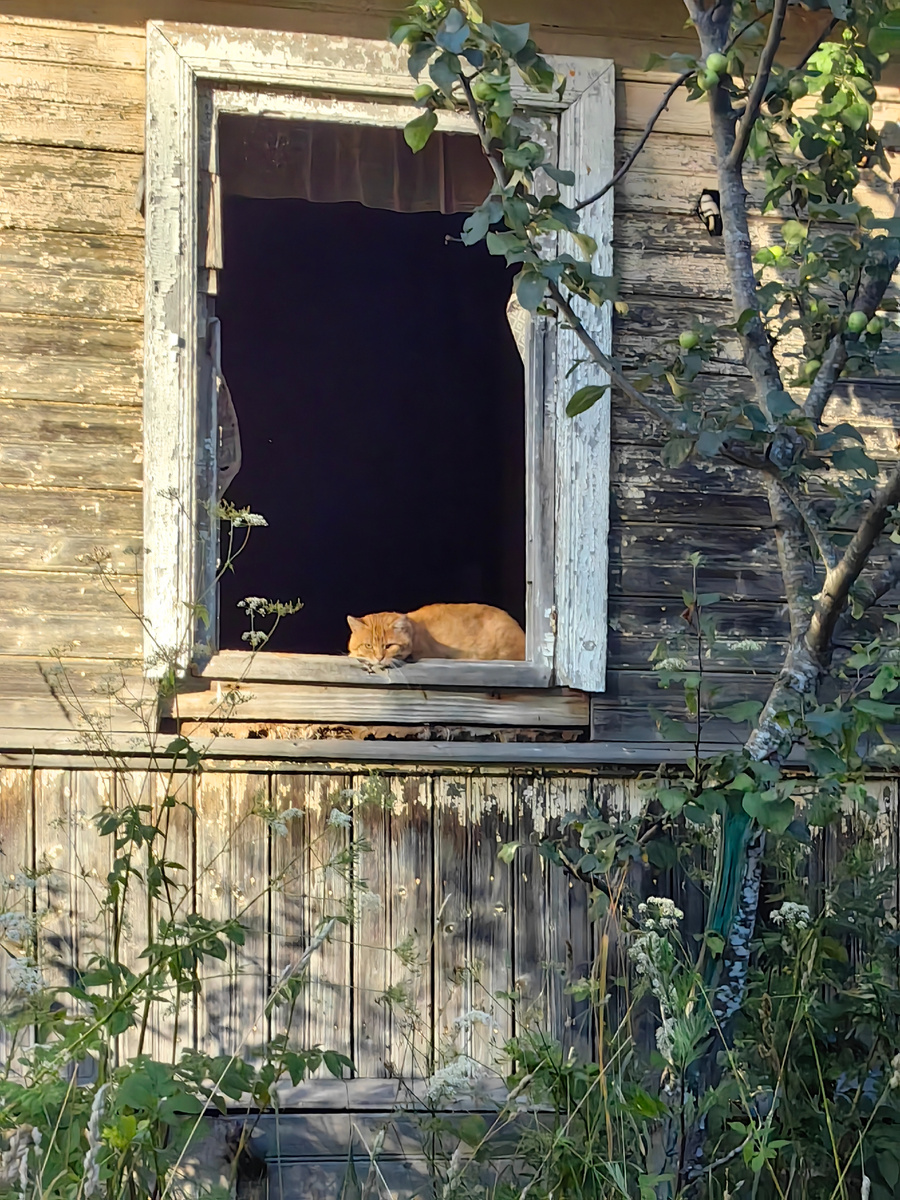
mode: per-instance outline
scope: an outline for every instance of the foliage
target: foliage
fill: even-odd
[[[779,61],[788,0],[685,0],[699,52],[650,61],[674,70],[689,102],[707,106],[713,134],[732,312],[695,321],[629,371],[588,332],[583,313],[612,303],[626,320],[615,279],[597,274],[589,218],[594,206],[636,160],[664,103],[620,168],[590,196],[573,195],[575,176],[552,159],[539,119],[517,108],[516,89],[564,98],[564,83],[537,51],[528,27],[488,21],[473,0],[417,0],[393,23],[394,42],[407,48],[410,69],[421,114],[406,129],[411,149],[421,150],[445,109],[469,113],[494,177],[491,193],[464,225],[463,238],[518,266],[517,298],[536,318],[574,329],[597,376],[567,402],[570,419],[591,421],[593,407],[614,397],[648,413],[662,442],[661,466],[671,471],[686,462],[754,474],[768,501],[790,629],[786,642],[728,636],[718,612],[724,598],[698,586],[699,554],[681,616],[652,656],[661,689],[681,689],[686,719],[656,713],[662,737],[686,744],[683,761],[649,781],[646,811],[628,823],[596,809],[572,815],[542,849],[546,857],[590,888],[595,918],[633,932],[645,1000],[656,1014],[657,1058],[641,1058],[638,1041],[609,1037],[607,978],[584,985],[598,1008],[598,1063],[577,1067],[601,1094],[600,1116],[579,1130],[577,1179],[561,1161],[552,1185],[542,1172],[590,1109],[548,1089],[543,1095],[561,1122],[525,1189],[592,1195],[788,1195],[823,1197],[887,1194],[898,1178],[890,1150],[896,1081],[895,926],[883,906],[887,885],[872,850],[876,805],[866,781],[896,758],[898,615],[882,602],[900,581],[899,467],[880,453],[871,429],[830,416],[840,381],[896,371],[897,302],[887,289],[900,260],[900,217],[876,217],[860,198],[859,181],[888,166],[873,109],[880,72],[900,43],[900,12],[891,0],[831,3],[814,44],[800,62]],[[765,872],[803,858],[813,837],[833,837],[848,812],[859,841],[845,859],[846,880],[827,895],[814,895],[794,878],[776,930],[764,915],[779,887]],[[689,865],[705,896],[705,931],[695,946],[629,894],[636,871],[683,872]],[[629,1081],[666,1107],[654,1133],[638,1130],[615,1091]],[[713,661],[769,674],[758,697],[728,694],[709,669]],[[720,729],[738,744],[724,753],[705,749]],[[719,375],[714,365],[740,357],[745,374]],[[750,226],[748,188],[769,220]],[[569,1063],[550,1050],[539,1061],[559,1074]],[[522,1042],[508,1048],[517,1061],[530,1053]]]

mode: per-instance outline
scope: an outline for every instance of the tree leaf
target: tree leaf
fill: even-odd
[[[686,461],[693,449],[694,443],[692,439],[675,437],[671,439],[663,446],[660,457],[663,465],[669,467],[677,467]]]
[[[834,451],[831,456],[831,460],[835,468],[842,471],[859,471],[871,478],[877,477],[879,470],[878,464],[866,454],[864,450],[858,445]]]
[[[459,59],[453,54],[444,51],[432,64],[429,70],[432,81],[445,95],[450,96],[454,85],[457,81],[460,69]]]
[[[516,295],[519,302],[525,309],[532,312],[536,311],[544,297],[547,285],[547,281],[541,273],[532,268],[525,267],[519,274],[516,283]]]
[[[716,710],[714,715],[736,722],[754,721],[762,709],[762,703],[755,700],[746,700],[730,704]]]
[[[408,62],[408,68],[411,75],[418,80],[420,73],[436,50],[436,46],[432,41],[425,39],[415,44],[409,55]]]
[[[407,123],[404,129],[404,139],[415,154],[424,148],[437,125],[437,117],[434,111],[429,110]]]
[[[609,390],[609,384],[603,385],[590,385],[578,389],[570,399],[566,406],[566,416],[573,417],[587,411]]]
[[[542,167],[546,174],[556,182],[563,186],[567,186],[571,187],[575,185],[576,176],[574,171],[559,168],[550,164],[544,163]]]
[[[459,9],[453,8],[448,14],[435,37],[436,44],[443,49],[454,54],[460,54],[470,31],[463,14]]]
[[[508,25],[497,22],[492,22],[491,26],[495,39],[508,54],[515,56],[524,48],[529,39],[530,27],[528,23],[513,25]]]
[[[501,846],[497,853],[498,858],[505,863],[511,863],[517,851],[520,847],[521,843],[517,841],[512,841]]]

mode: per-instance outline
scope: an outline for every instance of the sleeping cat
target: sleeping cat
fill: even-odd
[[[425,606],[407,614],[388,612],[370,614],[360,618],[347,616],[351,632],[348,649],[351,656],[383,666],[432,658],[471,660],[523,660],[525,656],[525,634],[517,622],[506,612],[490,605],[470,603],[466,604],[434,604]]]

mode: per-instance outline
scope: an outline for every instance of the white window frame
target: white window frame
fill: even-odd
[[[554,683],[597,693],[605,687],[610,419],[607,400],[573,420],[563,416],[566,398],[584,382],[598,382],[598,370],[585,364],[574,332],[541,318],[530,321],[526,352],[526,655],[525,662],[424,662],[373,674],[361,663],[339,656],[217,651],[195,609],[197,598],[211,592],[219,535],[207,512],[216,482],[215,393],[208,351],[208,303],[222,255],[207,212],[219,203],[215,130],[218,115],[227,112],[401,126],[418,113],[409,103],[412,85],[403,53],[387,42],[152,21],[147,25],[146,252],[144,415],[145,657],[148,665],[191,643],[193,666],[211,679],[311,683],[394,683],[467,687],[546,687]],[[614,70],[610,60],[554,57],[551,64],[567,80],[563,100],[519,89],[516,102],[544,124],[562,165],[576,172],[575,197],[589,195],[613,170]],[[612,274],[612,191],[583,212],[583,226],[599,242],[595,267],[601,274]],[[610,304],[583,314],[601,348],[611,351]],[[441,113],[438,128],[472,132],[468,117]]]

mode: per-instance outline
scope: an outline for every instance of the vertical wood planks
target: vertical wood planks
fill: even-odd
[[[361,1076],[423,1077],[429,1073],[432,1039],[429,950],[433,927],[431,899],[432,834],[429,782],[418,777],[368,777],[356,779],[355,837],[365,839],[372,847],[360,858],[359,875],[370,891],[358,893],[354,948],[354,1061]]]
[[[208,956],[200,968],[205,987],[197,1005],[197,1043],[207,1053],[228,1055],[263,1042],[266,1036],[265,1005],[269,991],[268,950],[268,824],[254,811],[268,806],[268,777],[264,775],[207,773],[198,779],[196,793],[196,889],[198,913],[219,922],[237,918],[245,929],[243,946],[229,946],[225,962]]]
[[[435,956],[435,1045],[465,1053],[486,1065],[496,1065],[499,1049],[513,1030],[510,1002],[501,995],[513,991],[513,966],[510,952],[512,924],[512,891],[509,866],[496,857],[502,843],[511,840],[511,789],[509,780],[501,776],[437,777],[435,784],[435,905],[437,910]],[[492,1014],[490,1027],[468,1017],[473,1010]]]
[[[34,867],[33,840],[32,775],[30,769],[0,769],[0,910],[32,914],[34,909],[34,892],[22,883],[22,875]],[[10,946],[10,952],[0,951],[0,1010],[12,1016],[18,1005],[18,999],[8,967],[13,950],[28,954],[29,946]],[[19,1031],[15,1037],[0,1027],[0,1063],[7,1064],[11,1055],[31,1041],[27,1031]]]
[[[297,971],[323,921],[342,910],[346,899],[344,881],[327,862],[345,849],[348,841],[346,831],[330,826],[327,819],[342,790],[349,786],[349,776],[273,776],[270,801],[277,812],[299,808],[303,817],[288,821],[286,836],[272,836],[272,878],[274,885],[271,908],[273,986],[287,973]],[[347,925],[336,924],[329,939],[311,953],[306,971],[308,982],[299,995],[289,1030],[289,1043],[301,1049],[317,1045],[351,1055],[350,939]],[[286,1009],[279,1006],[272,1012],[272,1035],[285,1032]]]

